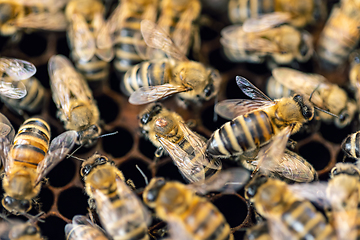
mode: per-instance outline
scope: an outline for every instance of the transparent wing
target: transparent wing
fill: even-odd
[[[47,30],[54,31],[65,31],[67,27],[67,21],[65,16],[63,12],[56,12],[52,13],[48,12],[43,12],[41,13],[31,13],[24,16],[20,18],[16,18],[13,22],[14,25],[20,28],[30,28]]]
[[[12,167],[13,160],[9,156],[9,152],[11,148],[14,139],[15,133],[15,131],[9,120],[2,114],[0,112],[0,157],[3,167],[4,165],[5,172],[7,172],[10,168],[11,165]]]
[[[173,58],[182,61],[188,61],[188,60],[184,54],[174,43],[171,39],[169,35],[159,26],[153,22],[149,20],[142,20],[141,25],[141,32],[145,42],[147,45],[153,48],[160,49]]]
[[[170,217],[167,221],[168,226],[171,240],[192,240],[194,239],[194,235],[193,237],[184,226],[184,224],[177,222],[180,220],[173,219]]]
[[[58,11],[64,7],[69,1],[70,0],[13,0],[13,2],[15,2],[23,6],[34,7],[39,7],[39,5],[46,8],[48,10],[52,13],[54,13]]]
[[[255,111],[267,108],[275,105],[277,103],[273,101],[271,101],[271,102],[267,100],[260,100],[238,99],[228,99],[230,100],[225,100],[220,102],[215,105],[215,112],[222,117],[231,120],[238,116],[246,114]]]
[[[86,62],[88,61],[94,56],[96,48],[95,43],[94,35],[93,34],[90,30],[85,18],[82,15],[78,14],[73,14],[71,20],[71,24],[72,38],[73,46],[77,55],[78,55],[81,60]]]
[[[326,182],[313,182],[311,183],[301,183],[289,185],[287,187],[292,191],[294,195],[299,198],[308,200],[323,208],[328,208],[331,206],[331,202],[330,202],[326,192],[327,191],[328,183]]]
[[[92,25],[93,27],[93,32],[94,36],[98,36],[100,32],[105,26],[106,25],[105,20],[102,14],[100,13],[95,13],[93,17]],[[114,51],[110,43],[110,47],[104,48],[99,48],[97,45],[96,48],[95,53],[100,59],[104,61],[109,62],[113,59],[114,55]],[[102,33],[105,34],[111,34],[109,33]],[[108,36],[109,38],[112,36]]]
[[[48,64],[48,70],[50,78],[50,82],[54,101],[58,108],[61,108],[67,117],[71,116],[70,115],[70,99],[74,98],[82,102],[87,102],[92,105],[93,97],[91,91],[86,82],[80,74],[76,72],[71,62],[67,58],[62,55],[56,55],[51,57]]]
[[[313,93],[311,100],[313,103],[319,107],[326,107],[326,105],[322,99],[321,94],[317,91],[313,92],[317,88],[323,90],[329,90],[331,86],[329,82],[326,79],[326,78],[318,74],[309,74],[298,71],[293,69],[287,68],[281,67],[283,68],[276,68],[271,71],[275,79],[283,85],[293,91],[299,93],[303,95],[309,96]]]
[[[236,82],[238,86],[243,92],[245,94],[249,97],[255,100],[262,100],[273,101],[265,94],[259,89],[255,86],[249,81],[245,78],[240,76],[236,76]]]
[[[0,70],[4,72],[8,75],[14,80],[23,80],[29,78],[35,74],[36,72],[36,68],[32,63],[22,60],[18,59],[4,58],[0,58]]]
[[[246,32],[258,32],[266,30],[274,27],[280,24],[286,23],[286,22],[290,21],[292,17],[290,13],[286,12],[274,12],[272,13],[264,14],[260,16],[257,18],[251,18],[245,21],[243,25],[243,30]]]
[[[245,185],[248,181],[250,177],[250,173],[246,170],[241,168],[234,168],[230,169],[224,170],[217,173],[211,177],[202,182],[194,183],[187,186],[200,194],[205,194],[211,191],[218,191],[227,193],[228,192],[232,192],[236,191]]]
[[[191,9],[187,9],[181,16],[180,19],[176,25],[173,34],[173,38],[175,46],[177,46],[181,52],[185,55],[189,47],[191,39],[192,27],[192,23],[194,18],[194,14],[195,10],[193,8],[189,8]]]
[[[74,145],[78,136],[77,132],[75,131],[68,131],[63,133],[54,139],[53,139],[51,143],[47,154],[44,159],[39,164],[37,168],[37,174],[38,174],[37,178],[35,182],[36,185],[41,181],[43,177],[45,177],[47,173],[51,171],[51,169],[57,165],[70,151]]]
[[[297,239],[295,235],[294,234],[290,232],[289,228],[281,221],[277,219],[271,217],[267,219],[268,228],[269,230],[269,234],[271,237],[271,239],[284,240],[295,240]]]
[[[181,92],[189,91],[190,89],[186,87],[182,86],[177,86],[170,84],[165,84],[161,85],[155,86],[142,87],[137,90],[133,93],[131,95],[129,99],[130,104],[139,105],[144,104],[156,101],[162,98]]]
[[[175,164],[178,168],[180,172],[187,180],[191,182],[195,182],[204,181],[205,177],[205,170],[202,162],[207,161],[202,158],[206,157],[204,155],[194,156],[196,157],[191,156],[177,145],[164,138],[161,137],[157,139],[167,151],[173,160]]]
[[[7,77],[8,78],[4,78],[0,79],[0,95],[10,98],[15,99],[20,99],[26,96],[27,92],[25,85],[20,81],[13,81],[11,78]]]

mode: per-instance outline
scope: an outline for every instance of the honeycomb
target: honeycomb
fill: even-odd
[[[169,157],[164,157],[156,163],[152,162],[156,148],[148,141],[141,137],[138,131],[137,114],[146,106],[134,106],[129,104],[126,97],[118,89],[110,86],[118,86],[118,80],[112,69],[110,80],[99,90],[94,92],[94,96],[98,104],[103,122],[103,132],[108,133],[118,131],[118,134],[101,138],[94,147],[88,149],[82,148],[74,155],[80,158],[87,158],[95,152],[107,155],[115,161],[116,165],[124,174],[127,179],[132,179],[140,196],[145,183],[143,178],[134,165],[138,165],[149,179],[155,176],[162,176],[168,179],[174,179],[185,182]],[[43,234],[49,240],[64,239],[64,226],[69,223],[74,215],[80,214],[84,215],[88,214],[87,196],[84,190],[84,185],[80,177],[80,161],[72,158],[65,159],[48,174],[49,182],[43,186],[37,200],[39,205],[29,212],[35,216],[40,210],[45,212],[44,222],[37,222]],[[219,41],[221,29],[230,24],[227,18],[227,1],[204,0],[200,31],[202,42],[199,60],[216,68],[221,72],[223,80],[218,98],[219,101],[224,99],[245,98],[244,94],[238,88],[234,80],[237,75],[243,76],[252,81],[255,85],[264,90],[265,85],[270,73],[265,64],[234,63],[227,61],[222,52]],[[62,124],[56,117],[56,107],[52,101],[47,70],[47,63],[50,57],[55,54],[62,54],[69,57],[69,51],[65,32],[54,32],[35,31],[24,33],[20,41],[15,41],[11,38],[0,37],[1,56],[13,57],[27,60],[35,64],[37,68],[36,76],[47,90],[43,108],[39,114],[52,126],[52,139],[64,131]],[[336,128],[333,124],[329,125],[315,120],[309,124],[305,130],[292,137],[297,143],[295,150],[311,163],[318,172],[321,180],[327,180],[329,171],[337,161],[343,161],[343,154],[340,148],[341,141],[349,134],[357,130],[357,120],[343,129]],[[224,215],[232,228],[236,239],[242,239],[244,235],[243,229],[254,224],[253,211],[243,197],[243,191],[239,190],[237,194],[226,195],[220,194],[207,194],[208,199],[214,203]],[[214,123],[213,119],[214,100],[204,103],[200,109],[183,109],[176,105],[174,99],[170,98],[163,102],[166,107],[179,113],[185,120],[192,119],[196,121],[196,126],[194,130],[208,137],[227,120],[220,118]],[[331,81],[345,87],[347,83],[348,68],[347,66],[330,73],[324,72],[318,67],[317,61],[313,59],[299,68],[309,71],[313,71],[324,75]],[[17,130],[24,119],[12,112],[4,105],[0,103],[2,113],[6,115]],[[155,219],[149,229],[149,233],[159,239],[159,230],[165,226],[163,222]],[[313,35],[316,41],[323,26],[323,23],[308,29]],[[223,160],[224,169],[238,165],[228,160]],[[330,0],[328,10],[336,2]]]

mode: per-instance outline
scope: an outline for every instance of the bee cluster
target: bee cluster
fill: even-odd
[[[49,239],[194,239],[195,225],[200,224],[199,239],[293,239],[305,238],[311,235],[323,239],[355,239],[357,235],[351,227],[357,226],[358,184],[356,164],[335,164],[342,161],[352,162],[359,157],[359,117],[359,54],[356,50],[360,36],[359,2],[355,0],[329,1],[314,0],[300,1],[278,0],[267,1],[247,0],[208,1],[144,0],[47,0],[0,0],[0,68],[3,73],[0,89],[0,156],[3,166],[1,212],[14,213],[0,219],[0,239],[18,239],[22,235],[41,240],[40,234]],[[176,218],[181,207],[190,208],[192,212]],[[310,201],[325,211],[320,213]],[[188,221],[187,225],[177,225],[178,221]],[[84,217],[91,212],[95,219]],[[151,215],[146,206],[155,209]],[[306,230],[295,229],[302,224]],[[246,186],[241,191],[235,186]],[[255,176],[249,181],[251,171]],[[281,201],[276,208],[274,201]],[[100,230],[93,221],[105,230]]]

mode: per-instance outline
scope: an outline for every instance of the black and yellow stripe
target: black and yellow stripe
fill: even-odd
[[[277,0],[230,0],[228,5],[229,13],[229,18],[231,22],[235,24],[240,23],[242,23],[249,18],[255,18],[262,14],[267,13],[274,12],[274,2]]]
[[[307,201],[294,201],[289,207],[281,216],[282,221],[294,235],[295,239],[314,239],[319,240],[332,239],[336,239],[336,234],[332,227],[326,221],[325,217],[321,213],[317,211],[311,203]]]
[[[20,99],[13,99],[6,97],[0,95],[1,96],[1,100],[11,109],[12,109],[20,114],[22,114],[22,110],[33,113],[38,111],[41,110],[44,101],[45,91],[44,87],[42,85],[39,81],[39,80],[34,77],[31,77],[31,78],[20,81],[25,85],[27,92],[27,94],[24,98]]]
[[[168,59],[162,59],[164,60],[152,61],[145,61],[141,63],[136,65],[130,69],[126,72],[123,80],[120,85],[121,89],[125,94],[129,96],[141,87],[162,85],[170,82],[171,74],[171,66]]]
[[[357,132],[350,135],[345,138],[341,145],[343,151],[349,156],[355,158],[360,158],[360,131]]]
[[[258,223],[254,226],[250,228],[246,231],[245,240],[270,240],[272,239],[269,233],[269,229],[268,224],[267,222],[262,222]]]
[[[39,163],[43,160],[47,152],[49,147],[50,137],[50,126],[43,120],[39,118],[30,118],[21,125],[19,130],[14,139],[14,143],[10,151],[10,155],[14,160],[14,164],[17,164],[21,166],[25,166],[31,168],[36,168]]]
[[[214,157],[226,157],[232,155],[240,155],[247,151],[249,152],[254,150],[270,140],[274,134],[273,128],[267,113],[263,111],[256,111],[246,115],[242,115],[226,123],[212,134],[207,144],[207,153]]]

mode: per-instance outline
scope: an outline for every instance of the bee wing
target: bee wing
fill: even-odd
[[[290,13],[286,12],[274,12],[272,13],[264,14],[260,16],[257,18],[251,18],[245,21],[243,25],[243,30],[246,32],[258,32],[266,30],[274,27],[280,24],[282,24],[288,22],[292,17]]]
[[[197,192],[201,194],[205,194],[208,192],[212,191],[229,192],[233,192],[239,189],[245,185],[248,181],[250,177],[250,173],[246,170],[241,168],[233,168],[225,170],[219,172],[204,181],[188,185],[188,187]]]
[[[94,55],[96,50],[95,41],[93,33],[91,32],[87,23],[85,19],[82,15],[78,14],[73,14],[71,20],[71,37],[73,41],[73,45],[76,53],[79,57],[81,60],[86,62],[90,60]]]
[[[319,107],[327,107],[318,91],[313,91],[318,87],[321,89],[329,89],[330,85],[326,79],[326,78],[318,74],[307,74],[293,69],[287,68],[281,67],[283,68],[276,68],[271,71],[275,79],[289,89],[301,94],[309,96],[313,93],[311,100],[313,103]]]
[[[189,8],[181,15],[180,19],[176,25],[173,34],[174,44],[179,48],[180,52],[184,53],[184,55],[185,55],[189,47],[191,39],[192,28],[192,23],[194,19],[194,10],[193,8]]]
[[[1,223],[0,221],[0,239],[5,240],[12,240],[9,237],[9,233],[11,229],[11,227],[12,227],[10,223],[6,221],[2,221]]]
[[[38,175],[34,185],[37,185],[42,179],[42,178],[46,176],[46,174],[62,160],[72,148],[74,145],[78,136],[77,132],[75,131],[66,131],[54,139],[53,139],[51,143],[47,154],[44,159],[40,162],[37,168],[37,173]]]
[[[173,58],[177,60],[184,61],[188,61],[188,60],[184,54],[174,43],[171,39],[169,35],[159,26],[153,22],[149,20],[142,20],[141,23],[141,32],[145,42],[148,46],[153,48],[160,49]]]
[[[178,168],[180,172],[188,181],[192,182],[196,182],[203,181],[205,178],[205,170],[203,164],[202,165],[204,155],[201,155],[197,157],[193,157],[191,156],[177,145],[164,138],[161,137],[157,139],[167,151],[173,160],[175,164]],[[191,159],[193,158],[197,158],[195,160]]]
[[[245,94],[249,97],[255,100],[265,100],[273,102],[270,98],[259,89],[255,86],[249,81],[245,78],[240,76],[236,76],[236,81],[238,86],[243,92]]]
[[[184,224],[179,223],[179,220],[175,219],[174,219],[170,217],[167,221],[168,229],[169,227],[170,239],[173,240],[193,240],[194,238],[184,226]]]
[[[281,221],[277,219],[271,217],[267,219],[267,223],[269,232],[269,234],[271,237],[271,239],[284,240],[296,240],[296,239],[293,233],[291,233],[288,227],[284,225],[285,224]]]
[[[290,185],[287,186],[292,192],[297,197],[299,198],[308,200],[323,208],[328,208],[331,206],[331,202],[330,202],[326,192],[327,191],[328,183],[326,182],[313,182],[311,183],[297,183]]]
[[[161,85],[155,86],[142,87],[137,90],[130,95],[129,101],[131,104],[138,105],[144,104],[156,101],[160,99],[180,92],[184,92],[190,90],[189,88],[182,86],[177,86],[170,84],[165,84]]]
[[[11,157],[9,157],[9,152],[11,148],[14,139],[15,133],[15,131],[9,120],[2,114],[0,112],[0,158],[3,165],[6,173],[9,170],[11,165],[12,165],[13,161]]]
[[[20,99],[26,96],[27,92],[25,85],[22,82],[18,81],[14,81],[8,77],[9,78],[2,78],[0,81],[0,95],[10,98],[15,99]]]
[[[82,230],[77,227],[80,226],[86,226],[90,227],[95,228],[101,232],[104,233],[102,229],[91,221],[85,216],[81,215],[75,215],[72,220],[72,223],[70,223],[66,224],[65,229],[64,228],[65,232],[66,239],[70,239],[70,234],[74,234],[71,239],[81,239],[83,234]],[[104,236],[102,237],[105,237],[105,233]]]
[[[264,109],[271,106],[275,105],[275,102],[271,102],[266,100],[259,100],[239,99],[227,99],[229,100],[224,100],[220,102],[215,105],[215,112],[222,117],[231,120],[238,116],[242,115],[258,110]]]
[[[194,150],[195,156],[202,156],[200,157],[196,157],[198,163],[208,168],[220,170],[222,168],[222,164],[220,160],[219,159],[215,159],[211,161],[208,160],[205,155],[205,150],[206,144],[204,140],[201,137],[191,130],[188,127],[185,123],[179,122],[179,126],[182,131],[183,131],[185,139],[190,143]]]
[[[110,43],[110,46],[106,48],[99,48],[99,46],[96,46],[95,54],[102,60],[106,62],[109,62],[113,59],[114,55],[114,51]],[[92,24],[93,28],[94,36],[98,36],[101,30],[101,29],[105,28],[106,25],[105,20],[102,14],[100,13],[95,13],[93,19]],[[109,33],[101,33],[104,34],[111,34]],[[110,37],[111,37],[111,35],[107,36]]]
[[[71,114],[69,113],[70,105],[70,98],[75,98],[80,101],[85,102],[92,102],[93,98],[92,94],[86,82],[83,78],[74,68],[71,62],[65,57],[61,55],[56,55],[51,57],[48,64],[48,69],[53,96],[54,101],[58,108],[62,109],[67,117]]]
[[[52,13],[48,12],[43,12],[41,13],[31,13],[25,16],[20,18],[16,18],[13,22],[14,25],[20,28],[27,28],[40,29],[54,31],[65,31],[67,27],[67,21],[65,16],[63,12],[56,12]]]
[[[36,68],[32,63],[22,60],[18,59],[4,58],[0,58],[0,70],[4,72],[11,77],[14,81],[28,79],[36,73]]]

